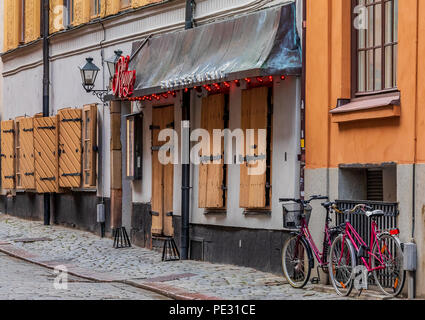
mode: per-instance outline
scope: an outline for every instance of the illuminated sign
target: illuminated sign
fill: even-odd
[[[127,98],[133,94],[136,77],[136,70],[130,71],[129,72],[128,68],[130,60],[129,56],[123,57],[122,55],[116,64],[115,70],[115,74],[113,80],[113,94],[120,98]]]

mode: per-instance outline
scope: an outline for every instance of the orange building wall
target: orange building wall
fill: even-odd
[[[425,16],[425,2],[420,0],[405,0],[399,1],[398,87],[401,92],[401,117],[392,119],[365,120],[342,124],[332,123],[329,110],[336,107],[337,98],[350,98],[351,84],[350,66],[351,26],[350,12],[351,8],[351,0],[307,0],[306,107],[306,161],[308,169],[336,167],[340,164],[395,162],[401,164],[409,164],[415,162],[415,132],[417,132],[418,141],[417,158],[419,162],[425,162]]]

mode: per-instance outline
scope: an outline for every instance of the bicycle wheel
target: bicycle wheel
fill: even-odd
[[[329,258],[329,271],[330,279],[334,288],[339,295],[343,296],[347,296],[351,293],[353,286],[354,281],[354,277],[353,273],[356,265],[356,259],[355,252],[352,245],[350,240],[346,237],[343,244],[343,235],[339,235],[333,242],[331,248]]]
[[[384,265],[385,269],[373,271],[375,282],[385,295],[394,297],[398,296],[404,287],[405,277],[406,273],[403,268],[403,254],[400,242],[397,238],[388,234],[381,234],[378,238],[379,248],[375,242],[372,252],[372,260],[371,264],[372,268]],[[378,253],[381,252],[381,255]]]
[[[287,280],[293,288],[300,288],[304,287],[307,283],[310,277],[311,271],[311,267],[309,262],[308,247],[304,240],[300,236],[296,235],[288,239],[285,243],[282,250],[282,266],[283,272]]]

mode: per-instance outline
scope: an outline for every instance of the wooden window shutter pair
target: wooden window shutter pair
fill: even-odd
[[[225,187],[224,143],[222,141],[220,149],[214,148],[213,143],[213,130],[218,129],[223,130],[225,127],[225,120],[226,112],[225,108],[226,102],[226,98],[224,94],[217,94],[204,97],[202,100],[201,127],[209,132],[210,139],[209,144],[209,148],[202,148],[201,153],[201,162],[199,166],[199,189],[198,204],[200,208],[216,209],[225,207],[226,196]],[[217,163],[220,159],[222,163]]]
[[[268,129],[269,115],[269,88],[265,87],[261,87],[242,91],[241,127],[245,134],[244,152],[242,154],[244,160],[240,167],[240,208],[251,209],[266,208],[268,205],[267,196],[270,196],[270,192],[265,192],[268,186],[267,177],[267,171],[259,175],[250,175],[248,169],[260,166],[267,167],[267,158],[271,159],[271,155],[268,151],[267,145],[271,145],[271,143],[259,143],[258,129]],[[255,132],[253,144],[247,146],[247,129],[254,129]],[[271,139],[270,136],[267,140]]]

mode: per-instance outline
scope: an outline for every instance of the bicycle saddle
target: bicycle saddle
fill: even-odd
[[[372,211],[366,211],[365,214],[368,218],[380,217],[384,216],[384,212],[381,210],[376,210]]]

